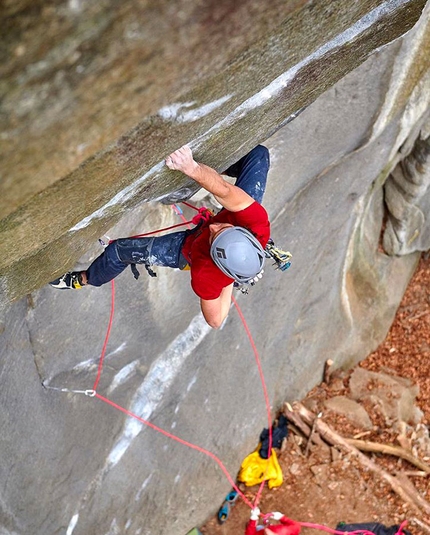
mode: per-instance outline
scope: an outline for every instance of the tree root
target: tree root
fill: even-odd
[[[401,474],[391,475],[362,453],[359,450],[356,446],[350,443],[349,439],[345,439],[333,430],[320,418],[319,418],[301,404],[295,401],[292,408],[288,403],[284,407],[284,415],[298,427],[302,428],[298,425],[299,419],[306,425],[309,431],[307,435],[309,437],[311,428],[314,428],[314,434],[318,433],[321,438],[329,444],[353,456],[367,469],[373,472],[388,483],[394,492],[399,495],[402,500],[410,505],[416,512],[430,514],[430,503],[423,498],[410,480],[406,476]],[[403,448],[395,448],[395,450],[402,450],[407,453]]]
[[[417,525],[419,526],[426,531],[426,533],[430,534],[430,526],[426,524],[417,518],[415,517],[414,517],[410,520],[413,522]]]
[[[413,455],[405,449],[400,447],[372,442],[353,439],[346,439],[348,443],[361,451],[380,453],[396,456],[405,460],[427,474],[430,474],[430,466]]]

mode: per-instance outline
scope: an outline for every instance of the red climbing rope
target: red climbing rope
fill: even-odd
[[[187,201],[182,201],[182,205],[183,204],[188,207],[195,210],[196,211],[200,211],[198,210],[200,209],[195,206],[191,204],[186,202]]]
[[[159,233],[165,231],[174,229],[185,225],[191,224],[194,222],[191,220],[187,221],[174,225],[168,227],[145,233],[132,236],[129,238],[139,238]]]
[[[261,497],[265,482],[264,476],[253,504],[238,487],[236,483],[222,462],[215,454],[208,450],[185,440],[165,430],[146,420],[102,395],[98,394],[96,390],[100,381],[107,347],[113,322],[115,303],[115,288],[114,279],[111,282],[111,310],[107,329],[99,361],[97,374],[92,391],[81,391],[92,397],[97,397],[98,399],[167,437],[183,445],[200,452],[214,460],[218,465],[234,489],[246,504],[252,509],[257,507]],[[258,369],[263,390],[268,422],[269,438],[268,458],[270,458],[272,447],[272,428],[270,402],[265,381],[262,367],[257,348],[241,310],[233,295],[231,300],[235,306],[241,320],[250,342]],[[165,228],[133,236],[131,238],[138,238],[173,229],[184,225],[197,224],[202,221],[207,221],[210,213],[206,208],[199,209],[186,202],[182,202],[187,206],[199,212],[191,221],[186,221],[180,209],[175,212],[182,217],[183,221],[182,223]],[[324,526],[317,524],[302,522],[297,522],[300,526],[323,531],[336,535],[345,532],[340,532]],[[400,526],[396,535],[402,535],[403,528],[407,523],[405,520]],[[262,517],[264,518],[270,516],[270,514]],[[267,463],[266,471],[269,468]]]
[[[247,324],[240,308],[234,296],[232,296],[232,300],[235,306],[247,334],[253,350],[261,381],[267,413],[269,436],[268,459],[270,458],[272,449],[272,430],[271,417],[270,402],[259,355],[255,344]],[[265,482],[265,478],[269,465],[267,462],[266,471],[263,478],[263,482],[261,483],[254,502],[254,507],[257,507],[261,497]]]
[[[182,439],[177,436],[170,433],[150,422],[142,418],[134,413],[97,393],[94,396],[127,415],[137,420],[169,438],[198,451],[212,458],[219,466],[232,486],[249,507],[253,508],[253,505],[241,491],[238,487],[221,460],[214,454],[212,452],[192,443]]]
[[[180,210],[174,205],[174,209],[177,214],[182,218],[183,222],[178,224],[145,233],[130,236],[130,238],[139,238],[160,233],[166,231],[181,227],[186,225],[190,228],[190,224],[196,225],[204,221],[208,221],[211,216],[213,215],[209,209],[205,207],[198,208],[191,205],[188,203],[184,202],[182,203],[191,208],[192,208],[198,212],[191,220],[187,221]]]
[[[142,418],[134,413],[97,393],[96,389],[99,383],[102,371],[107,345],[109,338],[113,321],[115,300],[115,288],[114,279],[111,282],[112,293],[111,304],[111,311],[107,330],[102,350],[98,368],[97,376],[93,386],[95,397],[108,404],[127,415],[135,419],[157,431],[169,438],[198,451],[212,458],[219,466],[232,486],[241,497],[246,504],[252,509],[258,505],[264,485],[265,481],[262,482],[257,493],[254,503],[251,503],[241,490],[240,490],[220,459],[213,453],[206,449],[185,440],[173,434],[166,431],[152,423]],[[232,297],[233,302],[241,318],[253,349],[259,371],[263,389],[267,412],[269,429],[269,459],[272,446],[272,436],[270,406],[268,395],[260,360],[257,349],[242,312],[233,296]]]
[[[101,355],[99,361],[97,374],[96,379],[93,386],[93,389],[95,392],[99,383],[102,371],[107,345],[109,339],[112,326],[114,313],[115,303],[115,290],[114,279],[111,282],[111,308],[109,321],[107,330],[102,350]]]
[[[115,288],[114,279],[111,282],[111,311],[107,330],[99,362],[97,374],[93,387],[94,396],[124,413],[170,438],[180,443],[207,455],[217,463],[226,476],[232,486],[248,506],[252,508],[257,507],[261,497],[265,482],[264,478],[260,486],[253,504],[248,499],[240,490],[220,459],[215,454],[201,447],[184,440],[162,429],[112,401],[98,394],[96,390],[100,380],[107,346],[112,326],[115,306]],[[261,363],[257,349],[251,334],[241,310],[233,295],[232,300],[241,319],[251,344],[259,372],[263,390],[267,413],[269,434],[269,458],[270,458],[272,446],[272,432],[270,403]],[[210,214],[209,210],[204,207],[199,209],[187,203],[183,203],[187,206],[199,212],[191,221],[186,221],[182,214],[179,210],[175,210],[182,218],[184,222],[180,224],[138,235],[132,236],[133,238],[142,237],[168,230],[192,223],[197,224],[200,220],[206,221]],[[266,474],[269,466],[267,462]]]

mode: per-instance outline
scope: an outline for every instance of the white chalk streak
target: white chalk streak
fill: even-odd
[[[352,41],[374,24],[380,18],[396,9],[407,2],[409,0],[388,0],[371,11],[349,28],[319,48],[300,62],[279,76],[260,91],[245,101],[240,105],[231,113],[222,120],[217,123],[201,136],[189,144],[191,148],[196,148],[200,145],[216,132],[232,124],[237,120],[245,116],[248,112],[265,104],[266,102],[275,97],[294,79],[299,71],[314,61],[319,59],[328,53]]]
[[[197,376],[194,376],[191,380],[189,384],[188,384],[186,389],[187,393],[191,390],[192,386],[196,383],[197,379]]]
[[[158,115],[164,119],[164,120],[175,121],[179,123],[192,122],[202,118],[221,106],[226,102],[232,98],[232,95],[226,95],[212,102],[206,104],[198,108],[186,110],[182,108],[191,108],[196,102],[175,103],[164,107],[158,111]]]
[[[79,514],[75,514],[72,518],[67,529],[66,534],[67,535],[72,535],[73,532],[77,524],[79,516]]]
[[[86,360],[79,363],[73,367],[73,372],[87,371],[99,363],[100,356],[97,356],[97,358],[91,359]],[[122,351],[126,346],[126,342],[123,342],[120,346],[105,355],[105,361],[111,357]]]
[[[376,21],[410,0],[388,0],[371,11],[349,28],[322,46],[303,60],[279,76],[260,91],[242,103],[231,113],[215,124],[201,136],[189,143],[191,148],[197,148],[216,132],[232,124],[254,109],[263,105],[269,100],[277,95],[292,81],[299,71],[312,62],[322,57],[328,53],[352,41],[374,24]],[[164,165],[164,160],[154,166],[147,172],[112,198],[109,202],[71,228],[69,232],[75,232],[86,227],[95,219],[103,217],[106,211],[116,205],[121,205],[134,196],[137,189],[144,181],[161,170]],[[194,110],[180,111],[184,107],[191,107],[195,102],[177,103],[161,109],[159,114],[166,119],[174,119],[180,122],[195,120],[205,115],[231,98],[231,94],[214,101]]]
[[[191,322],[187,329],[175,339],[159,357],[152,364],[143,382],[136,392],[131,403],[130,411],[147,421],[159,405],[189,356],[211,330],[211,329],[200,313]],[[142,423],[131,417],[126,420],[123,432],[107,457],[107,465],[113,467],[119,462],[143,427]]]
[[[137,494],[136,493],[135,501],[139,501],[143,492],[147,486],[152,477],[152,472],[144,481],[141,486]]]
[[[139,365],[139,360],[135,360],[125,366],[117,373],[115,375],[112,382],[107,391],[108,395],[112,393],[116,388],[124,383],[131,377],[135,375],[135,372]]]

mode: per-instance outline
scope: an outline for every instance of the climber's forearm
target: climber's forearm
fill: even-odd
[[[212,168],[202,163],[195,162],[196,165],[190,170],[189,176],[205,189],[217,197],[220,201],[231,194],[231,185],[227,182]]]
[[[253,198],[240,188],[224,180],[223,177],[212,168],[204,164],[196,162],[193,157],[190,147],[184,146],[173,153],[166,158],[166,164],[170,169],[179,170],[197,182],[202,187],[214,195],[223,207],[231,211],[239,211],[245,209],[254,202]]]

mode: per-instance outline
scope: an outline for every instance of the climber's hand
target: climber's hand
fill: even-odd
[[[197,162],[194,161],[192,151],[186,144],[184,146],[170,154],[170,155],[166,157],[165,162],[168,167],[173,170],[178,170],[189,176],[191,176],[198,166]]]

